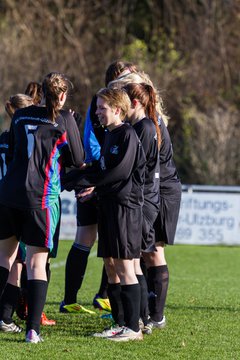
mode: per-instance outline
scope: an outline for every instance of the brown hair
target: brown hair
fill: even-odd
[[[120,113],[120,117],[122,121],[126,116],[130,107],[131,103],[129,97],[125,91],[120,89],[116,89],[102,88],[97,92],[96,96],[101,98],[105,100],[110,107],[120,108],[121,112]]]
[[[59,114],[60,106],[59,96],[62,92],[65,93],[71,88],[74,86],[72,84],[63,74],[55,72],[51,72],[53,73],[48,74],[45,78],[42,85],[43,94],[45,98],[47,111],[49,117],[52,122],[55,122],[56,118]]]
[[[164,110],[162,98],[160,96],[158,91],[154,86],[148,74],[147,74],[142,71],[140,71],[136,73],[132,73],[128,74],[122,78],[116,79],[108,84],[108,87],[113,88],[121,88],[130,83],[145,83],[149,85],[154,89],[156,96],[156,110],[166,125],[166,127],[168,123],[168,119],[169,119]]]
[[[107,87],[110,81],[112,81],[118,78],[123,72],[128,70],[130,74],[131,73],[137,72],[137,66],[130,62],[126,62],[118,60],[110,64],[107,70],[106,69],[105,80],[105,86]]]
[[[123,88],[127,93],[131,101],[135,99],[137,99],[143,107],[147,115],[153,122],[155,126],[157,135],[158,144],[158,148],[160,148],[161,140],[161,136],[156,110],[156,94],[152,86],[148,84],[144,83],[130,83],[126,85]]]
[[[16,110],[22,108],[27,107],[31,105],[33,105],[33,99],[29,96],[25,94],[17,94],[12,96],[6,101],[5,105],[5,109],[9,116],[12,118]]]
[[[40,103],[43,95],[42,89],[42,85],[40,83],[34,82],[30,82],[27,86],[26,91],[25,89],[25,94],[28,95],[33,98],[33,103],[36,105]]]

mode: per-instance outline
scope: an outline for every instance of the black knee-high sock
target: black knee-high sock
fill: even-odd
[[[0,304],[0,320],[2,320],[7,324],[9,324],[13,322],[12,316],[16,308],[20,292],[20,288],[11,284],[7,283],[7,284],[3,293]]]
[[[17,305],[17,312],[18,316],[22,319],[26,318],[27,314],[27,309],[26,307],[27,303],[28,291],[28,287],[27,272],[26,265],[24,262],[21,274],[21,278],[20,285],[21,283],[20,289],[19,302]]]
[[[48,284],[49,284],[51,276],[51,273],[50,264],[48,261],[46,264],[46,272]]]
[[[64,298],[65,304],[71,304],[77,302],[77,294],[82,284],[86,269],[89,255],[91,249],[88,247],[74,244],[71,248],[67,259],[65,271],[65,294]]]
[[[4,267],[0,266],[0,300],[1,298],[1,297],[5,288],[5,286],[6,286],[9,274],[9,270]]]
[[[122,301],[121,296],[121,287],[120,283],[115,283],[117,284],[108,284],[108,288],[107,291],[111,307],[112,311],[112,315],[114,322],[120,326],[123,326],[124,324],[124,314]]]
[[[21,274],[21,288],[25,290],[27,293],[27,273],[26,264],[23,264],[23,266]]]
[[[146,264],[143,258],[141,256],[140,260],[140,264],[142,272],[145,277],[146,280],[147,278],[147,269]]]
[[[144,275],[136,275],[137,278],[140,286],[140,299],[141,297],[140,304],[140,317],[145,325],[147,325],[148,321],[149,312],[148,303],[148,289],[146,280]]]
[[[136,332],[139,331],[140,306],[140,285],[138,284],[134,284],[130,285],[122,285],[121,288],[121,296],[123,305],[124,313],[125,326]]]
[[[169,274],[167,264],[162,266],[150,267],[148,270],[148,281],[150,297],[149,298],[149,304],[150,316],[153,320],[157,321],[161,321],[163,317],[165,304],[167,295],[169,280]]]
[[[105,267],[103,264],[102,275],[100,287],[98,293],[98,294],[101,298],[106,299],[108,297],[107,293],[108,283],[108,279],[107,274],[105,268]]]
[[[27,327],[26,329],[27,333],[30,329],[34,329],[39,335],[40,329],[40,324],[41,316],[46,300],[48,284],[48,282],[43,280],[28,280],[28,310]]]

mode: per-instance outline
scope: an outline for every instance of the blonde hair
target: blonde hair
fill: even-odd
[[[158,91],[154,86],[148,74],[144,73],[143,71],[134,73],[131,73],[125,76],[124,78],[115,80],[110,82],[108,86],[110,88],[117,88],[119,89],[130,83],[137,83],[137,84],[141,83],[145,83],[151,86],[154,90],[156,94],[156,110],[164,122],[166,126],[167,126],[169,118],[164,112],[163,103],[162,99],[160,96]]]
[[[22,108],[27,107],[33,105],[33,100],[30,96],[23,94],[19,94],[21,93],[14,95],[13,95],[6,101],[5,105],[5,109],[9,116],[12,118],[16,110]]]
[[[105,100],[110,107],[115,108],[120,108],[120,119],[123,120],[126,116],[131,105],[131,102],[129,97],[125,91],[121,89],[111,88],[102,88],[97,92],[96,96],[101,98]]]

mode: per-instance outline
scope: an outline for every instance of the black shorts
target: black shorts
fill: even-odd
[[[149,252],[151,252],[155,250],[155,236],[154,223],[157,217],[159,212],[157,208],[150,204],[146,203],[143,205],[143,209],[142,230],[142,251]]]
[[[85,226],[90,225],[97,224],[97,200],[95,197],[83,203],[81,203],[78,199],[77,202],[77,226]]]
[[[131,259],[140,257],[142,230],[142,211],[141,207],[131,209],[127,207],[110,200],[106,200],[103,202],[99,202],[98,221],[98,256],[105,258],[112,257],[118,259]]]
[[[176,186],[175,190],[168,193],[166,192],[160,196],[160,210],[156,220],[154,224],[155,234],[155,242],[163,242],[166,244],[173,245],[175,236],[178,219],[180,207],[181,197],[181,185],[179,182],[179,186]]]
[[[19,209],[7,207],[1,204],[0,205],[0,240],[8,238],[14,235],[24,243],[28,245],[48,248],[50,252],[52,252],[51,256],[55,258],[57,251],[59,234],[60,224],[60,216],[61,212],[60,210],[61,206],[59,201],[51,206],[50,208],[42,209]]]

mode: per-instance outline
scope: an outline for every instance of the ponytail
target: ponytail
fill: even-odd
[[[6,101],[5,105],[5,109],[9,116],[12,118],[16,110],[22,108],[27,107],[33,105],[33,99],[29,96],[25,94],[19,94],[21,93],[14,95],[13,95]]]
[[[5,104],[5,109],[9,116],[12,118],[13,114],[14,114],[15,110],[10,101],[11,100],[7,100]]]
[[[133,101],[133,99],[138,99],[141,104],[143,107],[148,117],[152,120],[154,124],[156,129],[157,137],[158,148],[160,149],[161,141],[161,134],[158,122],[156,107],[157,105],[157,100],[156,93],[153,87],[150,85],[146,83],[140,82],[142,83],[127,83],[123,88],[127,93],[131,101]],[[124,81],[127,82],[127,80]]]
[[[59,73],[49,73],[45,78],[42,86],[43,92],[45,99],[48,116],[51,121],[55,123],[57,117],[59,113],[60,107],[59,95],[63,92],[64,94],[68,90],[70,85],[72,88],[72,83],[63,75]]]
[[[161,143],[161,134],[158,122],[158,119],[156,109],[156,95],[154,90],[153,87],[147,84],[143,84],[145,88],[149,95],[149,100],[146,106],[146,111],[148,115],[148,116],[153,122],[155,126],[157,135],[158,148],[160,149]]]
[[[33,103],[36,105],[38,105],[41,101],[43,93],[42,92],[42,85],[40,83],[34,82],[30,82],[27,86],[26,91],[25,89],[25,94],[30,96],[33,100]]]

